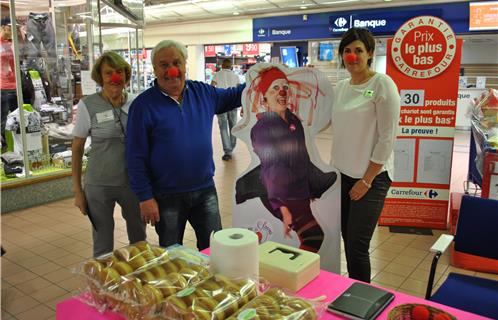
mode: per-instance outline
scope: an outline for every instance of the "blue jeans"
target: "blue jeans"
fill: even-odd
[[[237,121],[237,109],[224,113],[217,115],[218,119],[219,128],[220,128],[221,137],[224,153],[225,154],[230,155],[235,147],[236,143],[236,138],[231,132]]]
[[[200,251],[210,246],[210,236],[213,231],[218,231],[222,228],[217,195],[216,188],[213,186],[204,189],[188,192],[155,196],[159,208],[160,220],[155,226],[159,239],[160,246],[165,247],[178,243],[183,245],[183,239],[187,220],[192,226],[195,232],[197,239],[197,246]]]
[[[352,201],[349,196],[349,192],[355,183],[359,180],[341,173],[341,227],[342,237],[344,241],[348,272],[350,278],[370,283],[371,269],[369,254],[369,245],[379,217],[383,208],[385,198],[391,184],[391,180],[385,170],[372,181],[372,186],[364,196],[359,201]]]

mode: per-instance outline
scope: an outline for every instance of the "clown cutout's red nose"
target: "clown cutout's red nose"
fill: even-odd
[[[283,97],[287,96],[287,91],[282,89],[280,91],[279,89],[278,95]]]
[[[118,72],[113,72],[111,76],[111,82],[116,83],[120,83],[122,80],[123,79],[121,74],[117,73]]]
[[[167,73],[166,71],[167,77],[171,78],[175,78],[179,76],[180,72],[178,68],[176,67],[170,67],[169,69],[168,67]]]
[[[358,58],[356,54],[352,53],[350,53],[345,56],[345,61],[349,63],[353,63],[357,61]]]

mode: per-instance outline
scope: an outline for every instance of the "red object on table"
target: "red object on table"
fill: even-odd
[[[305,298],[315,298],[322,295],[326,296],[325,300],[328,304],[348,288],[355,280],[322,270],[319,276],[309,283],[296,294]],[[76,298],[70,298],[57,304],[56,311],[56,320],[63,320],[125,320],[125,318],[118,315],[116,313],[108,312],[101,314],[96,310],[80,301]],[[395,294],[394,299],[380,315],[377,319],[387,319],[389,311],[398,305],[408,303],[423,304],[435,307],[445,311],[456,317],[458,320],[472,320],[487,319],[487,318],[467,312],[446,306],[402,293],[397,292],[389,289],[385,289]],[[326,311],[320,319],[324,320],[329,319],[339,319],[343,320],[344,318]],[[202,253],[209,254],[209,248]]]

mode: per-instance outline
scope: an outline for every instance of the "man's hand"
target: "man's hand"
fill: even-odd
[[[142,219],[142,220],[145,224],[150,223],[153,227],[160,219],[158,206],[156,200],[154,198],[141,202],[140,203],[140,211]]]
[[[87,204],[85,196],[83,191],[80,190],[80,191],[75,192],[75,198],[74,202],[75,206],[79,208],[80,212],[84,215],[87,215]]]
[[[292,238],[290,234],[292,225],[292,215],[288,208],[284,206],[283,206],[281,207],[280,208],[280,212],[281,211],[283,219],[282,218],[283,224],[284,239],[285,238]]]

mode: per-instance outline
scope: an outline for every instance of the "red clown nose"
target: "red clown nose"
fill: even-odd
[[[346,62],[351,63],[356,62],[357,60],[357,55],[353,53],[350,53],[345,56],[345,58]]]
[[[282,90],[284,89],[280,90],[279,90],[278,94],[281,96],[286,96],[287,94],[286,90]]]
[[[121,74],[117,73],[118,72],[113,72],[111,76],[111,82],[116,83],[118,83],[122,81],[122,77]]]
[[[180,73],[178,68],[174,67],[169,67],[171,68],[168,68],[167,72],[167,76],[170,78],[174,78],[178,77]]]

